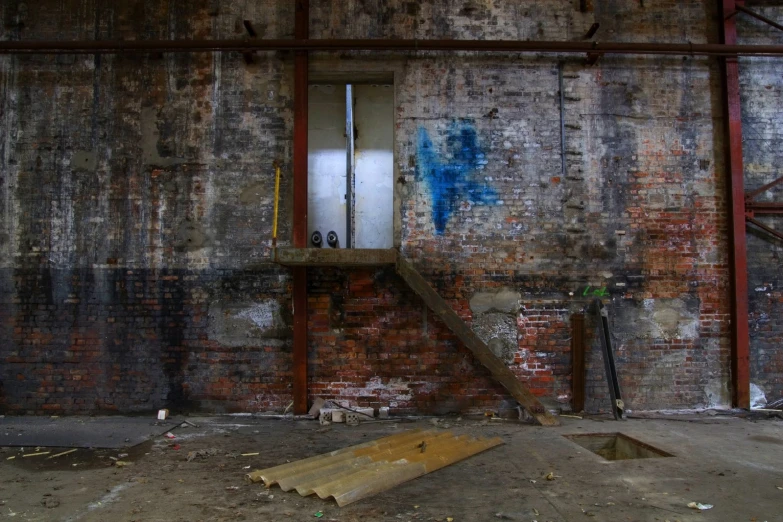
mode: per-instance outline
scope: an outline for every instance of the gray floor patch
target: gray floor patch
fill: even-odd
[[[0,446],[29,446],[79,448],[117,448],[133,446],[175,428],[183,421],[174,417],[163,421],[156,420],[154,416],[146,417],[60,417],[56,418],[27,416],[15,417],[0,418]]]

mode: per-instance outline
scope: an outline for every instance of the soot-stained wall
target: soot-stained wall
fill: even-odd
[[[233,53],[132,56],[0,56],[0,210],[0,407],[9,412],[147,410],[164,406],[239,411],[283,409],[291,400],[291,279],[288,271],[269,262],[275,161],[282,165],[280,244],[287,245],[291,230],[292,54],[260,52],[251,64]],[[685,57],[605,57],[589,68],[581,57],[429,53],[312,53],[312,73],[391,73],[395,83],[395,245],[536,394],[567,404],[570,396],[570,318],[600,296],[609,306],[624,399],[631,409],[728,405],[729,343],[727,240],[719,66],[714,59]],[[494,408],[508,395],[391,269],[308,269],[310,394],[405,412],[449,412]],[[716,42],[717,12],[705,2],[599,2],[586,14],[571,0],[503,2],[311,1],[311,38],[391,38],[580,39],[593,22],[600,22],[602,40]],[[0,6],[3,39],[245,38],[242,20],[250,20],[261,38],[293,38],[293,2],[141,2],[108,6],[85,0],[74,0],[35,7],[14,0]],[[609,406],[599,352],[589,352],[587,406],[592,412]],[[759,319],[754,348],[779,338],[774,292],[752,308]],[[754,362],[758,382],[780,389],[780,357]],[[746,103],[773,121],[780,81],[769,76],[766,101]],[[558,67],[563,62],[566,140],[561,152]],[[772,146],[759,153],[759,164],[775,164]],[[763,74],[748,60],[743,75]],[[765,245],[754,260],[775,252]],[[768,265],[772,285],[780,279]]]
[[[749,224],[747,237],[748,247],[748,282],[749,288],[751,377],[752,397],[771,401],[783,397],[783,290],[783,242]],[[783,133],[783,89],[778,72],[781,65],[766,57],[745,57],[740,60],[741,99],[746,192],[755,190],[783,176],[783,150],[780,146],[780,138]],[[753,18],[743,17],[738,19],[738,42],[745,44],[782,44],[783,38],[779,31]],[[779,6],[754,5],[752,9],[771,19],[780,21],[783,17],[783,9]],[[783,188],[779,185],[759,195],[754,200],[761,202],[783,201]],[[759,215],[755,218],[776,230],[781,230],[781,217]],[[764,405],[762,400],[756,405]]]

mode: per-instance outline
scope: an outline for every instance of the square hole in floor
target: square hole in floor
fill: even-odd
[[[675,456],[671,454],[621,433],[601,433],[566,435],[565,437],[586,449],[610,461],[634,459],[670,457]]]

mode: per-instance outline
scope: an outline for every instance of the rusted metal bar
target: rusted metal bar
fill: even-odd
[[[250,21],[248,20],[243,20],[243,24],[250,37],[255,38],[257,37],[257,34]]]
[[[742,12],[767,24],[779,30],[783,30],[783,25],[779,24],[776,22],[747,8],[743,5],[738,4],[736,7],[736,11]]]
[[[255,38],[257,34],[253,27],[251,22],[248,20],[243,20],[243,24],[247,32],[250,37]],[[244,51],[243,55],[245,62],[249,65],[254,63],[254,51]]]
[[[595,65],[602,55],[602,53],[588,53],[586,59],[585,64],[589,66]]]
[[[750,55],[783,56],[783,45],[760,45],[664,43],[587,42],[495,40],[484,40],[404,39],[400,40],[380,39],[319,39],[298,38],[294,39],[196,40],[54,41],[0,41],[0,54],[127,54],[213,52],[282,51],[397,51],[401,52],[420,51],[465,51],[515,53],[547,53],[580,54],[591,52],[606,54],[731,56]]]
[[[303,414],[307,413],[308,388],[307,383],[307,346],[308,342],[307,327],[307,266],[292,267],[293,285],[293,310],[294,314],[293,329],[293,350],[292,357],[293,363],[292,367],[293,377],[292,384],[294,408],[294,414]]]
[[[754,225],[768,233],[778,238],[779,239],[783,240],[783,233],[771,228],[757,220],[752,217],[746,217],[746,221]]]
[[[736,57],[729,57],[724,60],[724,106],[726,122],[726,157],[730,221],[729,227],[731,247],[729,253],[731,280],[731,318],[732,322],[731,353],[731,368],[732,402],[734,407],[750,408],[748,300],[745,199],[743,172],[741,105],[738,61]],[[721,39],[724,44],[731,45],[736,44],[736,17],[727,17],[745,2],[738,0],[722,0],[723,21],[721,28]]]
[[[609,324],[608,311],[605,307],[600,299],[596,299],[591,303],[596,315],[596,321],[598,329],[598,335],[601,342],[604,363],[612,410],[615,420],[625,420],[624,408],[614,356],[614,350],[612,345],[611,336],[609,329]]]
[[[571,317],[571,325],[572,329],[571,334],[572,372],[572,411],[579,413],[584,410],[585,394],[585,339],[584,314],[573,314]]]
[[[559,104],[560,120],[560,128],[561,148],[560,152],[561,160],[561,175],[563,180],[565,180],[567,175],[566,146],[565,123],[565,101],[563,71],[565,63],[561,61],[558,65]]]
[[[745,209],[746,213],[757,214],[783,214],[783,203],[769,202],[746,202]]]
[[[600,23],[596,22],[597,23],[593,23],[587,32],[584,37],[584,39],[589,39],[593,37],[596,33],[600,27]]]
[[[783,176],[753,191],[746,193],[745,198],[745,202],[750,202],[758,195],[783,182]]]
[[[307,245],[308,141],[308,55],[306,51],[296,52],[294,60],[294,131],[293,156],[293,246],[304,249]],[[294,314],[293,347],[293,398],[295,414],[304,414],[308,412],[307,361],[307,268],[303,266],[293,268],[293,296]],[[309,0],[295,0],[295,37],[299,39],[307,39],[309,31]]]

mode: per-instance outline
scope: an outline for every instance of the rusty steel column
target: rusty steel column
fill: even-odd
[[[307,247],[308,141],[308,51],[297,51],[294,60],[294,130],[293,153],[293,246],[298,249]],[[307,321],[307,267],[293,267],[293,303],[294,311],[293,340],[293,401],[295,414],[305,414],[308,410],[307,361],[308,342]],[[305,39],[309,38],[309,0],[295,0],[295,39]]]
[[[723,58],[725,130],[726,128],[725,146],[729,202],[730,238],[731,316],[732,327],[731,342],[731,383],[732,403],[734,407],[745,408],[750,407],[748,297],[746,230],[741,110],[738,60],[736,56]],[[745,5],[743,0],[722,0],[721,44],[735,45],[737,40],[735,7]]]

